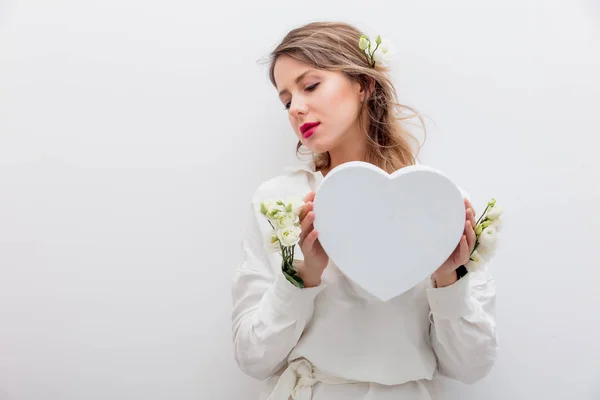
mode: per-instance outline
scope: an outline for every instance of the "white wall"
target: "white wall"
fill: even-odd
[[[594,250],[600,239],[600,138],[600,4],[594,0],[480,2],[473,0],[424,2],[406,1],[341,2],[256,0],[252,2],[139,1],[3,0],[0,7],[0,400],[254,399],[257,383],[239,373],[231,354],[229,284],[236,263],[245,211],[255,186],[294,160],[294,139],[282,107],[269,83],[264,65],[258,63],[289,28],[317,19],[342,20],[390,37],[400,49],[393,73],[402,100],[430,116],[428,137],[421,161],[442,169],[472,194],[476,206],[495,195],[508,210],[502,250],[493,265],[499,290],[498,317],[501,347],[497,365],[489,377],[474,387],[448,383],[448,399],[600,399],[600,264]]]

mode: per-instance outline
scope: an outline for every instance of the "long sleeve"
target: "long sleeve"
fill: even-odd
[[[486,267],[481,270],[469,273],[452,285],[442,288],[433,288],[427,289],[427,295],[430,306],[432,322],[430,333],[433,348],[438,360],[438,372],[442,375],[469,384],[473,383],[485,377],[491,369],[496,359],[497,344],[495,310],[495,285]]]
[[[287,357],[298,341],[306,325],[311,318],[314,310],[314,299],[323,290],[324,285],[313,288],[298,288],[288,282],[279,268],[271,268],[257,217],[253,212],[243,242],[243,261],[237,269],[233,280],[232,293],[233,306],[232,313],[232,326],[234,354],[237,364],[244,373],[258,379],[267,379],[279,370],[285,363]]]

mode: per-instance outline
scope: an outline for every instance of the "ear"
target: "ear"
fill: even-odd
[[[360,82],[360,88],[359,95],[360,93],[361,102],[364,102],[366,98],[367,99],[370,98],[373,93],[375,89],[376,82],[375,79],[367,76],[363,82]]]

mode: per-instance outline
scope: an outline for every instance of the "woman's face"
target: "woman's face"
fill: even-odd
[[[323,153],[341,147],[346,140],[352,140],[352,136],[361,135],[358,122],[361,105],[365,96],[360,84],[351,80],[341,72],[334,72],[321,70],[287,56],[280,56],[276,62],[274,69],[274,76],[280,99],[288,113],[291,126],[301,142],[314,153]]]

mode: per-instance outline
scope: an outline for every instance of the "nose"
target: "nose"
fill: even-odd
[[[296,118],[300,116],[306,115],[307,111],[307,105],[304,100],[301,96],[296,96],[292,101],[290,105],[289,111],[292,116]]]

